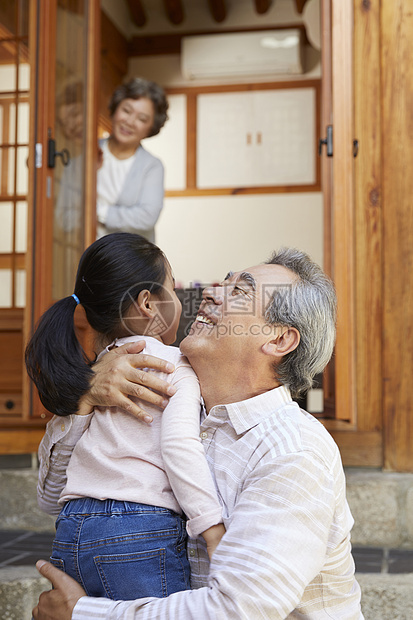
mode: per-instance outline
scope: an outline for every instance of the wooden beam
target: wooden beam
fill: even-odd
[[[413,472],[413,409],[412,392],[413,348],[411,335],[413,331],[413,273],[412,269],[413,255],[413,176],[410,172],[413,162],[413,146],[410,129],[413,125],[412,95],[413,73],[412,55],[413,49],[413,16],[409,4],[401,0],[386,0],[380,4],[381,98],[382,105],[381,114],[382,124],[381,145],[382,168],[383,254],[383,298],[384,302],[383,329],[384,349],[383,366],[385,469]]]
[[[328,125],[333,125],[332,118],[332,76],[331,4],[330,0],[321,0],[321,52],[322,78],[321,87],[322,91],[321,98],[321,132],[318,138],[325,138]],[[331,278],[333,269],[332,254],[332,165],[332,158],[327,156],[325,149],[320,157],[321,163],[321,171],[323,202],[323,261],[325,271]],[[324,415],[335,417],[335,378],[334,355],[324,372],[323,380],[324,402]]]
[[[352,2],[332,2],[332,53],[334,141],[333,174],[333,210],[332,214],[333,232],[334,280],[336,287],[338,302],[337,335],[335,354],[335,368],[336,400],[335,405],[336,419],[347,420],[353,424],[356,420],[356,381],[355,362],[356,346],[355,315],[355,249],[354,226],[354,190],[353,171],[354,167],[353,146],[354,133],[353,120],[353,64],[352,41],[353,23]]]
[[[25,454],[37,451],[39,444],[44,434],[44,428],[38,429],[35,428],[22,430],[20,427],[18,430],[6,430],[4,429],[0,430],[0,454]]]
[[[254,1],[255,11],[259,14],[264,14],[268,11],[271,6],[272,2],[272,0],[252,0]]]
[[[383,463],[382,434],[379,431],[373,432],[359,432],[328,429],[339,448],[344,466],[351,467],[381,467]]]
[[[107,106],[113,92],[116,87],[123,82],[128,69],[128,43],[125,37],[116,27],[102,10],[100,16],[101,22],[101,26],[100,30],[101,38],[101,50],[100,59],[101,67],[99,89],[100,87],[99,110],[100,118],[105,118],[110,128],[111,123]]]
[[[304,7],[307,1],[308,0],[295,0],[296,2],[296,8],[298,13],[302,14],[303,12]]]
[[[24,308],[2,308],[0,311],[0,331],[22,331],[24,312]]]
[[[382,429],[383,404],[382,383],[383,327],[382,323],[383,303],[382,276],[383,255],[382,206],[381,71],[380,53],[381,49],[380,22],[380,7],[378,3],[357,2],[354,6],[354,76],[355,136],[360,145],[359,153],[354,160],[355,188],[355,220],[356,258],[355,262],[357,351],[356,358],[358,431],[373,431]]]
[[[96,238],[96,195],[97,161],[96,140],[98,121],[99,93],[99,77],[101,65],[100,58],[100,36],[101,32],[100,19],[102,12],[100,8],[100,0],[90,0],[87,4],[87,17],[88,37],[86,71],[86,112],[84,156],[85,178],[84,198],[85,202],[84,244],[88,247]]]
[[[225,3],[225,0],[208,0],[209,8],[210,8],[211,14],[214,20],[219,23],[225,20],[227,15],[227,11]]]
[[[143,27],[146,23],[146,15],[142,5],[141,0],[127,0],[127,3],[132,20],[137,27]]]
[[[101,46],[100,44],[102,58],[110,64],[114,66],[121,75],[126,75],[128,68],[128,42],[124,36],[102,10],[101,13],[101,25],[100,30]]]
[[[165,11],[166,11],[169,20],[172,24],[177,25],[181,24],[184,19],[184,13],[182,4],[182,0],[164,0]]]

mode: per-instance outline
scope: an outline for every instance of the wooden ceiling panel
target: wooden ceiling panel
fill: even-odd
[[[170,22],[175,25],[178,25],[182,23],[184,19],[184,12],[182,4],[182,0],[164,0],[164,5],[167,16]]]
[[[212,17],[217,23],[224,21],[227,15],[227,11],[226,7],[225,0],[208,0],[208,3]]]
[[[296,4],[297,12],[301,14],[303,13],[303,10],[305,5],[307,1],[308,0],[295,0]]]
[[[189,3],[193,0],[163,0],[163,5],[166,16],[169,22],[174,25],[178,25],[182,24],[185,18],[185,3]],[[137,27],[142,27],[146,24],[147,20],[144,7],[141,0],[126,0],[132,20]],[[218,23],[223,22],[227,16],[227,11],[226,0],[207,0],[207,5],[213,20]],[[250,0],[257,14],[266,14],[275,0]],[[307,0],[294,0],[297,12],[302,13]]]
[[[264,14],[268,11],[271,6],[272,2],[272,0],[252,0],[254,1],[255,9],[258,14]]]
[[[141,0],[127,0],[127,3],[132,20],[137,27],[143,27],[146,23],[147,18],[144,9],[142,5]]]

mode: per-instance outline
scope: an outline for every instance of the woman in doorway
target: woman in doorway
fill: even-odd
[[[163,206],[164,184],[164,170],[161,161],[149,153],[141,144],[141,140],[158,134],[167,119],[168,103],[163,89],[155,83],[141,78],[135,78],[115,89],[112,95],[109,106],[112,123],[112,131],[110,136],[100,141],[100,158],[97,185],[97,216],[98,238],[109,233],[122,231],[136,233],[153,242],[155,237],[154,228]]]

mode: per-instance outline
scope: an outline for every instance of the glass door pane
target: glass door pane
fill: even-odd
[[[55,140],[55,151],[60,154],[55,159],[53,184],[54,190],[54,220],[52,294],[54,300],[72,293],[78,260],[84,248],[84,213],[85,179],[84,172],[85,134],[85,111],[87,36],[87,8],[83,0],[59,0],[57,6],[57,20],[55,93],[56,101],[54,132],[50,130],[50,138]]]

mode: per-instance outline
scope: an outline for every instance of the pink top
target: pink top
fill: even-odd
[[[160,373],[160,377],[176,386],[176,392],[163,412],[157,407],[142,403],[143,408],[154,416],[152,425],[145,424],[123,410],[115,408],[96,408],[88,428],[75,446],[67,471],[67,483],[60,497],[59,504],[73,498],[86,497],[129,501],[168,508],[178,513],[184,512],[188,518],[187,529],[190,536],[195,537],[213,525],[222,522],[222,512],[200,438],[200,392],[198,380],[188,361],[176,347],[167,346],[151,337],[134,336],[115,341],[115,346],[138,340],[146,340],[145,353],[165,359],[175,365],[175,370],[172,374]]]

